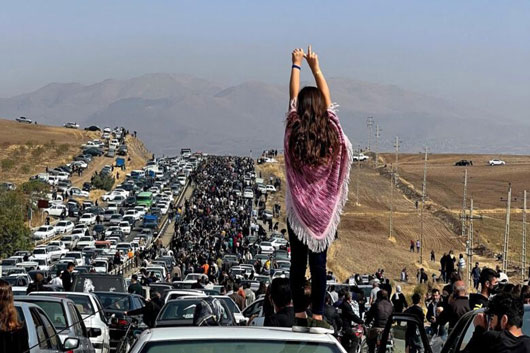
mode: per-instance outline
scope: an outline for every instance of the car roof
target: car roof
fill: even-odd
[[[210,327],[192,327],[156,328],[148,330],[145,334],[149,336],[147,340],[151,342],[172,340],[172,341],[196,339],[199,340],[240,340],[242,339],[251,340],[292,341],[315,342],[337,344],[331,335],[300,333],[293,332],[291,328],[273,328],[269,327],[265,328],[249,327]]]
[[[49,296],[41,295],[28,295],[24,296],[20,296],[15,300],[24,301],[39,301],[54,302],[61,303],[65,301],[70,301],[70,299],[66,298],[61,298]],[[58,292],[56,293],[60,293],[62,292]]]

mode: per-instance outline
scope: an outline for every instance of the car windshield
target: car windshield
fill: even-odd
[[[33,253],[36,254],[45,254],[47,253],[46,249],[34,249]]]
[[[192,320],[194,313],[196,305],[200,302],[201,299],[193,299],[189,300],[177,300],[168,302],[161,313],[160,313],[159,321],[176,320]]]
[[[46,227],[41,227],[37,229],[39,230],[38,231],[44,232],[48,231],[48,228]]]
[[[88,236],[83,236],[85,237],[81,237],[80,241],[92,241],[93,239],[92,237]]]
[[[225,302],[224,303],[232,313],[239,313],[241,312],[239,308],[231,298],[225,297],[220,297],[216,299],[218,299],[221,301]]]
[[[109,292],[98,292],[96,294],[100,302],[105,310],[109,309],[112,310],[118,310],[125,311],[130,310],[130,305],[128,295],[124,294],[116,294]]]
[[[161,353],[165,352],[182,353],[194,352],[197,353],[237,353],[241,352],[250,353],[260,353],[264,352],[271,353],[297,353],[301,352],[322,353],[336,353],[341,352],[337,346],[327,343],[323,343],[300,341],[288,341],[229,339],[215,340],[201,339],[199,340],[169,340],[152,342],[148,342],[142,350],[142,353]]]

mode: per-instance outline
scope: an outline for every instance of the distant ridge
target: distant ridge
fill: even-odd
[[[287,87],[253,81],[227,87],[188,75],[155,73],[124,80],[109,79],[90,85],[75,83],[52,83],[35,91],[9,98],[0,98],[0,116],[11,118],[26,116],[41,123],[61,124],[67,121],[76,121],[84,126],[94,124],[113,126],[122,125],[138,132],[139,136],[153,152],[170,154],[185,146],[212,153],[249,155],[251,149],[254,154],[269,147],[281,149],[282,144],[285,112],[288,104]],[[461,106],[448,101],[404,90],[396,86],[368,83],[342,78],[330,78],[329,82],[333,100],[340,105],[339,114],[345,131],[356,147],[359,142],[365,147],[368,131],[365,124],[367,116],[373,116],[383,129],[380,144],[380,150],[391,150],[394,137],[399,135],[404,152],[419,152],[426,144],[432,152],[445,153],[455,152],[478,153],[528,153],[529,147],[530,125],[509,121],[480,110]]]

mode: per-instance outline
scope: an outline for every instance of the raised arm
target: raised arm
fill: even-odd
[[[292,66],[290,80],[290,86],[289,90],[290,94],[290,101],[296,98],[298,94],[300,86],[300,70],[304,56],[303,48],[296,48],[292,53]]]
[[[310,44],[308,48],[308,53],[304,56],[306,59],[315,79],[317,86],[323,95],[325,102],[327,108],[332,104],[331,100],[329,88],[323,74],[320,69],[319,64],[318,57],[316,53],[312,51]]]

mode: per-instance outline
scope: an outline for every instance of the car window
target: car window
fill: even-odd
[[[65,313],[62,304],[58,302],[51,302],[35,300],[31,303],[33,303],[37,305],[44,310],[52,322],[54,327],[61,330],[67,327],[67,321]]]
[[[69,303],[68,306],[73,322],[72,321],[72,326],[74,330],[76,336],[86,336],[86,333],[82,325],[82,319],[75,307],[72,303]]]

